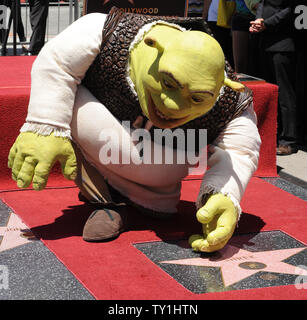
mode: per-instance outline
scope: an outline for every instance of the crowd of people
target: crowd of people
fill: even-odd
[[[300,0],[200,0],[188,0],[192,7],[202,6],[202,16],[207,22],[212,32],[223,48],[226,57],[237,73],[248,74],[278,85],[279,89],[278,106],[278,128],[277,155],[288,155],[297,152],[298,148],[305,145],[307,133],[305,122],[307,118],[305,85],[306,87],[306,50],[303,44],[306,39],[306,30],[299,30],[295,28],[295,7],[305,2]],[[228,25],[221,22],[220,15],[229,15]]]

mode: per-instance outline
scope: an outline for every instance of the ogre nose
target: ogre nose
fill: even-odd
[[[163,103],[167,109],[176,110],[180,110],[180,108],[178,104],[175,100],[163,93],[161,95],[161,99],[163,102]]]

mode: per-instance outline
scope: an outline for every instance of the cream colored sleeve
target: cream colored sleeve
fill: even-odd
[[[261,143],[260,137],[258,132],[256,115],[251,104],[240,116],[231,121],[225,129],[209,148],[208,166],[210,169],[205,173],[197,202],[198,209],[205,203],[207,194],[221,193],[230,197],[240,214],[241,213],[240,202],[243,196],[244,192],[251,177],[257,168],[258,165],[259,151]]]
[[[86,72],[96,57],[99,52],[102,39],[102,32],[106,16],[105,14],[97,13],[93,13],[81,17],[53,39],[47,42],[40,52],[33,65],[31,73],[31,92],[26,122],[21,129],[22,132],[29,131],[47,135],[54,131],[56,135],[70,137],[70,124],[72,117],[72,113],[77,87],[81,82],[84,77]]]

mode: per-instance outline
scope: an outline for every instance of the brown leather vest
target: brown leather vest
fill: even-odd
[[[147,24],[158,20],[162,20],[170,23],[174,23],[188,29],[203,31],[213,36],[206,23],[202,18],[166,17],[151,16],[128,13],[124,13],[117,8],[113,7],[107,17],[104,27],[101,48],[100,52],[86,74],[83,83],[102,104],[120,121],[129,121],[134,122],[138,116],[142,115],[142,111],[137,98],[130,88],[126,78],[126,69],[129,58],[129,46],[134,39],[140,28]],[[185,129],[207,129],[207,136],[208,144],[213,142],[231,120],[239,115],[248,107],[249,103],[252,99],[252,94],[250,89],[246,88],[245,92],[241,94],[226,86],[224,92],[219,98],[212,109],[206,114],[179,127]],[[227,61],[226,63],[226,70],[228,78],[236,80],[234,73]]]

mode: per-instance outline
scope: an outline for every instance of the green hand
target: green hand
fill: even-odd
[[[20,133],[10,151],[8,159],[8,167],[12,169],[12,177],[17,183],[18,187],[23,188],[27,188],[32,183],[33,189],[37,190],[41,190],[46,186],[49,174],[56,161],[60,161],[63,174],[67,179],[73,180],[76,178],[77,166],[76,157],[69,138],[57,137],[52,134],[48,136],[39,135],[32,132],[23,132],[25,133]]]
[[[194,251],[213,252],[222,249],[227,243],[231,237],[235,229],[238,217],[237,211],[233,203],[230,198],[219,193],[210,196],[204,206],[198,210],[196,215],[197,219],[202,225],[203,235],[192,235],[189,239],[189,243]]]

